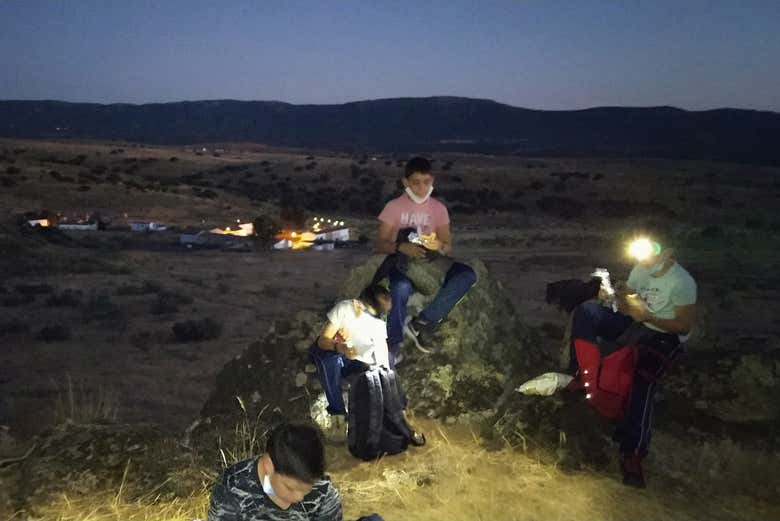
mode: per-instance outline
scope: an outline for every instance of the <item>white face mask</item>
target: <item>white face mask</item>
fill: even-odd
[[[270,479],[268,474],[266,474],[264,478],[262,486],[263,486],[263,490],[267,496],[272,497],[276,495],[274,490],[271,484]]]
[[[657,275],[663,271],[664,267],[665,265],[666,267],[666,261],[669,259],[662,259],[654,264],[648,268],[647,269],[647,270],[650,275]]]
[[[419,204],[423,204],[428,200],[432,193],[434,189],[432,185],[428,190],[426,195],[421,198],[414,194],[410,187],[405,187],[405,192],[415,203]]]

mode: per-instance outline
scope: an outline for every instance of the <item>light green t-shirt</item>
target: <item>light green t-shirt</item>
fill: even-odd
[[[675,262],[666,273],[659,277],[651,276],[648,268],[638,265],[632,269],[627,284],[630,288],[634,289],[656,317],[663,319],[675,319],[675,306],[683,306],[695,304],[697,299],[697,285],[692,276],[679,264]],[[659,331],[664,330],[645,322],[646,327]]]

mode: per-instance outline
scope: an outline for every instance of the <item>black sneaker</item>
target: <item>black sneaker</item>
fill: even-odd
[[[425,353],[430,353],[434,344],[433,339],[435,328],[435,324],[432,324],[425,322],[418,318],[412,319],[408,316],[404,326],[404,333],[411,338],[418,349]]]

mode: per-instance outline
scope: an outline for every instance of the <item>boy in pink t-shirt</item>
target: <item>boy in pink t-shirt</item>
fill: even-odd
[[[449,257],[452,251],[449,214],[444,204],[431,196],[434,178],[431,172],[431,162],[422,157],[414,157],[407,162],[403,182],[405,189],[403,194],[387,203],[378,218],[380,222],[377,238],[377,252],[392,255],[399,254],[414,259],[422,259],[432,250]],[[431,302],[417,317],[407,320],[407,301],[414,289],[411,280],[403,273],[394,267],[389,274],[392,308],[388,316],[388,339],[392,366],[399,353],[405,331],[420,349],[428,353],[435,328],[472,286],[476,280],[475,272],[465,264],[454,262],[445,276],[444,284]],[[410,242],[399,242],[399,231],[412,229],[422,240],[424,247]]]

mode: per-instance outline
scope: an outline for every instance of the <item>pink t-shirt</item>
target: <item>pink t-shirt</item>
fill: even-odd
[[[448,211],[445,205],[436,199],[431,197],[424,203],[418,204],[411,200],[406,194],[402,195],[388,202],[378,217],[379,221],[394,227],[395,231],[407,228],[415,228],[419,233],[426,234],[434,233],[439,227],[450,224]]]

